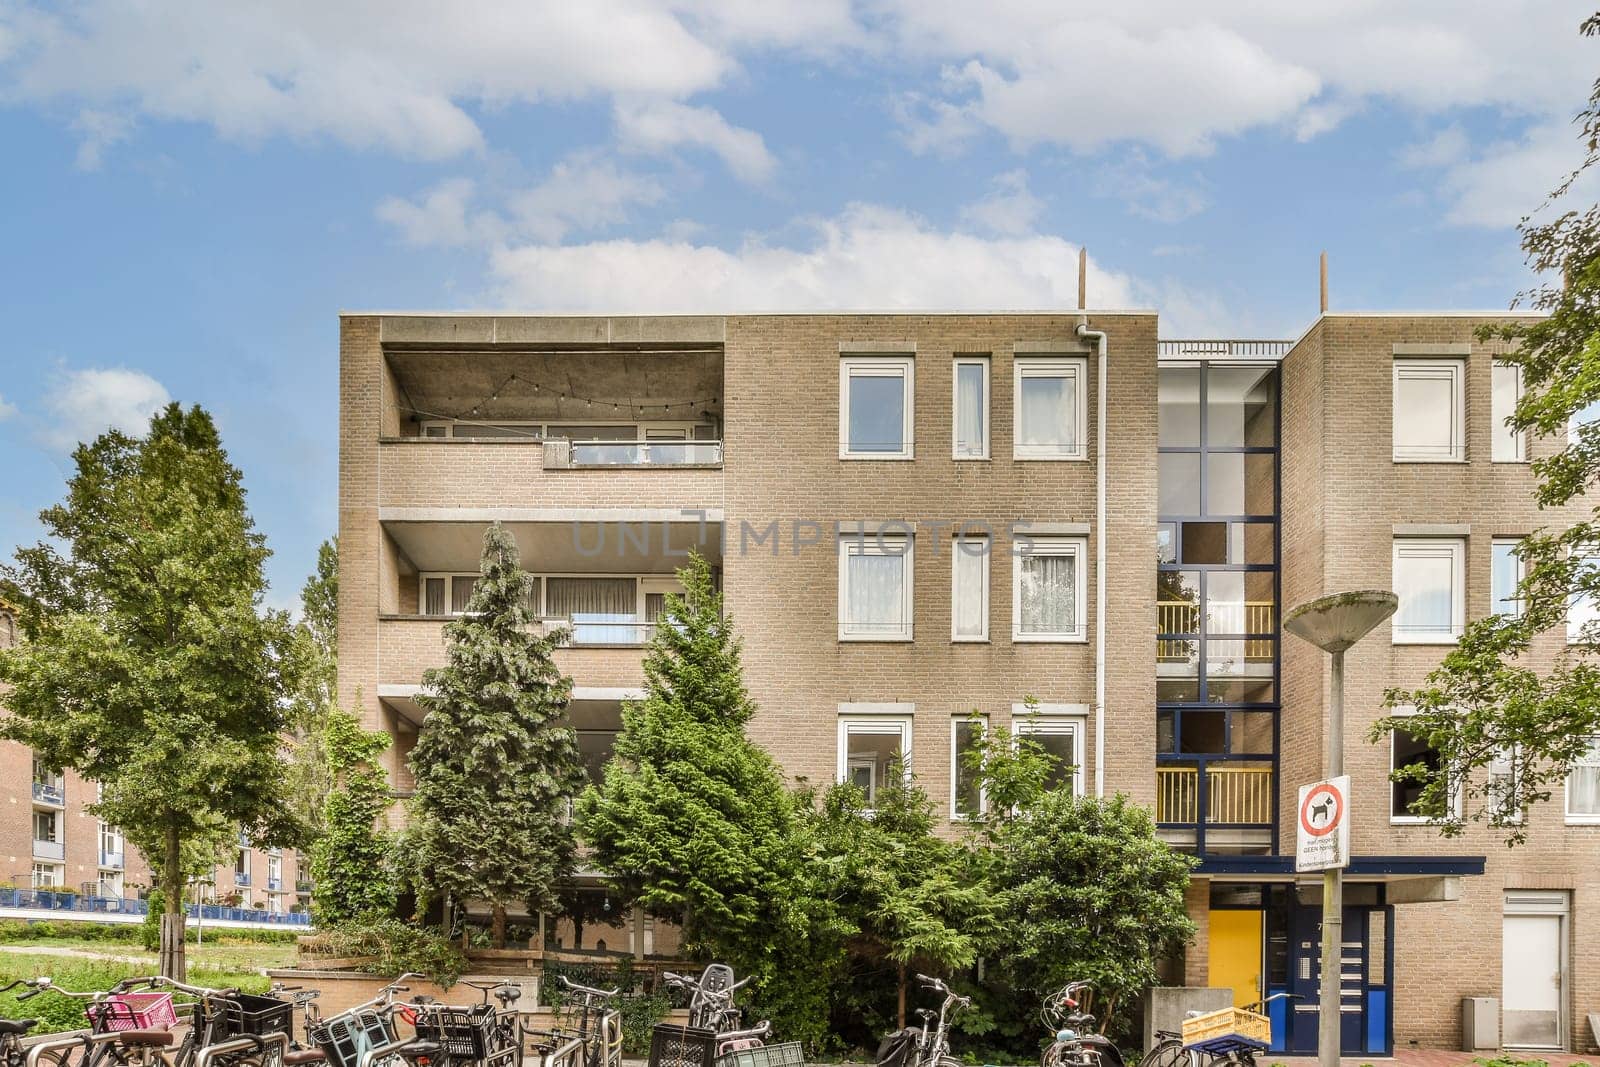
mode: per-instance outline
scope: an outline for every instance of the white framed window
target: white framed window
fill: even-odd
[[[911,641],[913,636],[913,538],[896,535],[863,534],[841,536],[839,547],[838,636],[840,641]]]
[[[987,642],[989,638],[990,569],[992,542],[988,536],[956,536],[952,541],[952,604],[951,639],[955,642]]]
[[[870,713],[866,714],[842,714],[838,722],[838,753],[837,780],[854,784],[863,791],[869,808],[875,805],[879,789],[890,781],[890,776],[897,765],[903,774],[909,776],[912,756],[912,720],[908,715]]]
[[[420,615],[443,616],[458,615],[465,612],[475,586],[481,575],[476,572],[464,573],[424,573],[419,575],[419,591],[418,608]]]
[[[235,883],[242,885],[248,885],[250,876],[250,852],[248,848],[241,847],[236,853],[235,874]]]
[[[987,733],[988,724],[986,719],[976,715],[951,718],[951,738],[950,817],[954,822],[983,816],[987,810],[987,797],[981,781],[969,764],[969,754],[976,750]]]
[[[1460,462],[1466,459],[1464,422],[1465,404],[1464,390],[1465,364],[1460,359],[1414,358],[1396,358],[1393,367],[1393,460],[1399,462]]]
[[[35,889],[42,889],[61,888],[64,884],[64,865],[35,862],[31,866],[31,887]]]
[[[34,810],[33,815],[33,840],[38,842],[61,843],[61,821],[58,817],[59,813],[53,810]]]
[[[1566,822],[1570,824],[1600,824],[1600,736],[1591,737],[1588,752],[1571,767],[1566,785]]]
[[[1014,361],[1014,402],[1015,416],[1013,458],[1020,460],[1087,460],[1087,424],[1086,359],[1079,357],[1017,357]]]
[[[1403,727],[1390,731],[1390,786],[1391,798],[1390,823],[1396,825],[1423,825],[1430,821],[1430,813],[1417,808],[1422,788],[1443,770],[1440,753],[1423,738],[1409,733]],[[1408,767],[1421,768],[1403,780],[1394,780],[1394,771]],[[1450,805],[1458,812],[1461,799],[1459,789],[1450,792]],[[1412,708],[1395,708],[1395,717],[1402,717],[1415,713]]]
[[[849,356],[840,359],[840,430],[839,453],[841,459],[908,460],[914,458],[914,358],[901,356]]]
[[[1522,604],[1518,594],[1518,587],[1524,576],[1523,562],[1516,553],[1520,538],[1494,538],[1491,547],[1491,614],[1518,618],[1522,613]]]
[[[1013,734],[1019,738],[1026,738],[1039,745],[1055,762],[1046,779],[1046,787],[1050,789],[1070,788],[1075,795],[1084,795],[1084,740],[1086,719],[1083,710],[1069,705],[1013,704]]]
[[[1569,600],[1566,623],[1568,645],[1592,644],[1600,634],[1600,607],[1593,596],[1586,593],[1574,593]],[[1584,558],[1585,568],[1580,574],[1600,566],[1600,556],[1589,555]]]
[[[99,872],[97,879],[97,896],[115,899],[123,897],[125,884],[124,873],[119,870],[108,870]]]
[[[1600,420],[1600,400],[1596,400],[1577,410],[1568,419],[1568,435],[1569,445],[1578,443],[1582,429],[1590,424]]]
[[[1465,620],[1464,581],[1465,542],[1461,539],[1396,538],[1393,547],[1393,588],[1400,601],[1392,623],[1392,643],[1446,644],[1455,642],[1462,634]]]
[[[1505,422],[1514,412],[1522,394],[1522,373],[1519,365],[1497,362],[1492,366],[1491,389],[1491,462],[1526,462],[1525,434],[1509,429]]]
[[[964,356],[953,360],[953,458],[957,460],[986,460],[990,458],[989,407],[990,387],[990,361],[988,357]]]
[[[1086,642],[1086,569],[1087,543],[1085,538],[1055,538],[1031,537],[1018,543],[1013,554],[1013,640],[1019,642]]]

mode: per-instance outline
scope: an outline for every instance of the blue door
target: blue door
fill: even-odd
[[[1316,1054],[1318,1046],[1322,924],[1320,907],[1293,907],[1290,919],[1289,991],[1296,996],[1290,1000],[1289,1052],[1310,1055]],[[1372,1052],[1368,1038],[1368,912],[1374,909],[1362,907],[1344,909],[1343,941],[1339,979],[1341,1011],[1341,1053],[1357,1055]],[[1380,1020],[1386,1029],[1387,1018]]]

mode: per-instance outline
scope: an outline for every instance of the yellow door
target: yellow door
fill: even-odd
[[[1213,988],[1229,988],[1233,990],[1233,1002],[1236,1007],[1243,1007],[1260,999],[1261,964],[1263,952],[1263,912],[1248,910],[1212,910],[1209,915],[1209,958],[1208,985]]]

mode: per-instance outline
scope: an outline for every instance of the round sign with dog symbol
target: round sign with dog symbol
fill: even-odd
[[[1331,783],[1321,783],[1308,791],[1302,800],[1300,810],[1300,819],[1305,832],[1315,837],[1323,836],[1333,831],[1339,825],[1343,811],[1343,796]]]
[[[1296,831],[1296,871],[1312,871],[1349,866],[1348,799],[1351,779],[1347,776],[1340,776],[1301,787],[1298,796],[1298,813]]]

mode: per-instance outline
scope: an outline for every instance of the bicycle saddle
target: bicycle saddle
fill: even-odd
[[[13,1020],[0,1019],[0,1034],[24,1034],[37,1025],[37,1019]]]
[[[155,1047],[164,1047],[173,1044],[174,1034],[170,1031],[162,1030],[144,1029],[124,1031],[118,1035],[118,1040],[125,1045],[132,1046]]]
[[[514,986],[506,986],[495,989],[494,995],[503,1005],[507,1005],[516,1001],[520,998],[522,991],[520,987]]]
[[[924,1008],[916,1009],[915,1013],[919,1018],[928,1019],[932,1019],[937,1013],[932,1009]]]

